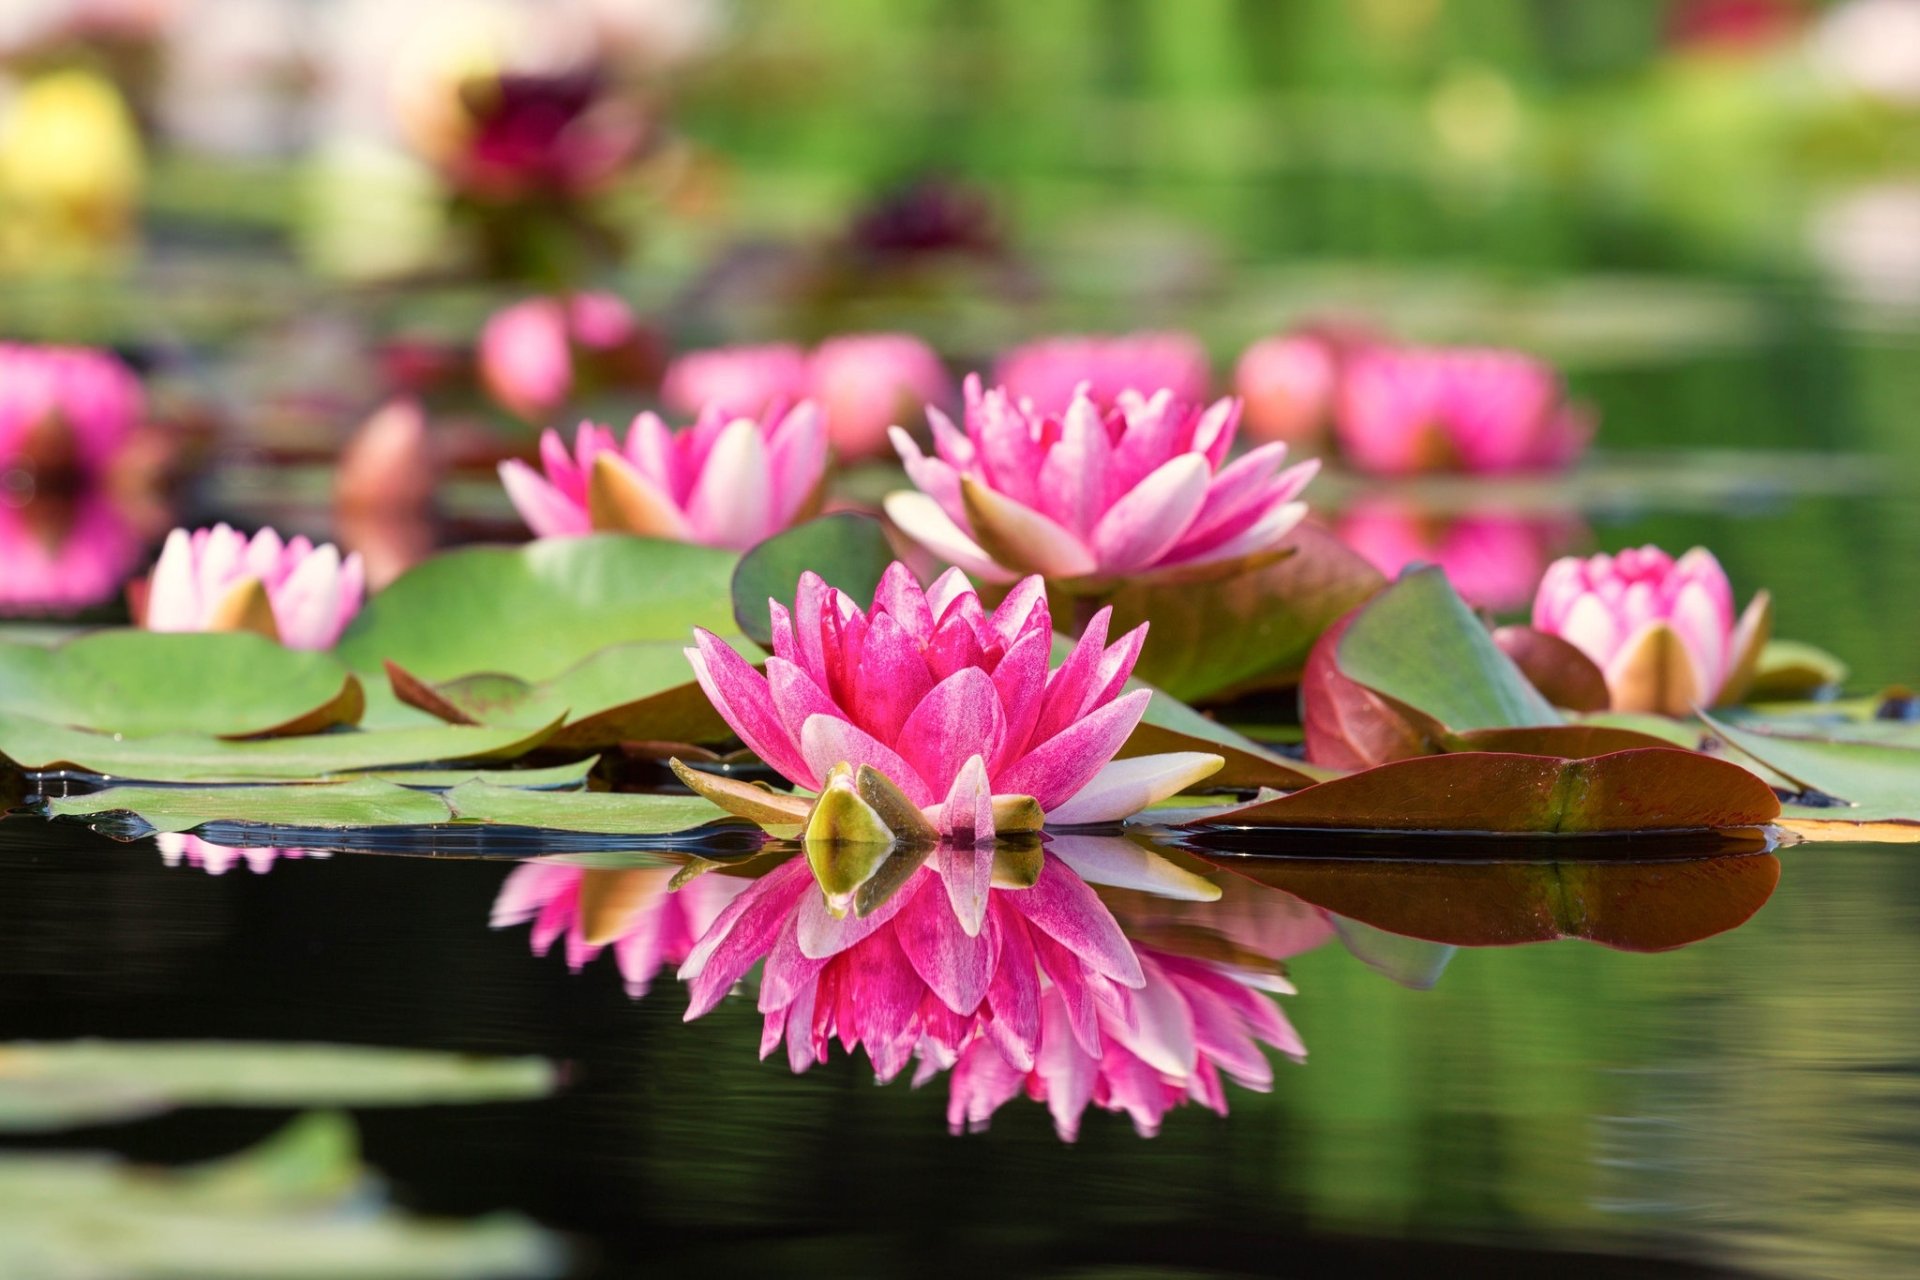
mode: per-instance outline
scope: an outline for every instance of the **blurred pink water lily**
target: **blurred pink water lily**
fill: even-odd
[[[1322,435],[1331,411],[1339,379],[1339,356],[1334,343],[1312,332],[1274,335],[1250,345],[1235,364],[1234,389],[1244,405],[1247,433],[1255,439],[1311,445]]]
[[[1062,336],[1043,339],[1014,348],[1003,355],[994,368],[995,381],[1016,401],[1028,401],[1043,415],[1062,415],[1084,387],[1099,409],[1112,409],[1127,391],[1147,398],[1165,389],[1177,403],[1196,404],[1207,399],[1212,375],[1205,349],[1193,335],[1176,332],[1145,332],[1115,336]]]
[[[1007,581],[1027,572],[1058,580],[1092,579],[1225,565],[1274,550],[1307,513],[1298,496],[1319,468],[1311,461],[1284,468],[1286,445],[1267,443],[1227,463],[1239,416],[1238,402],[1224,399],[1204,408],[1181,403],[1166,389],[1147,397],[1127,390],[1104,412],[1083,390],[1060,414],[1040,412],[1001,389],[987,391],[971,376],[965,386],[965,431],[931,408],[936,456],[926,457],[905,431],[895,428],[893,440],[918,491],[894,493],[886,501],[887,514],[901,530],[932,553],[988,581]]]
[[[98,605],[112,597],[141,559],[146,540],[110,495],[91,485],[76,495],[42,496],[20,508],[0,502],[0,614],[31,614],[72,612]]]
[[[805,517],[818,504],[827,461],[825,429],[817,406],[805,401],[776,418],[731,417],[717,407],[705,411],[692,427],[676,433],[651,412],[634,419],[623,445],[609,428],[588,422],[579,426],[571,453],[556,431],[544,432],[539,446],[545,476],[518,459],[501,463],[500,476],[513,503],[537,537],[568,537],[607,529],[736,549],[748,548]]]
[[[512,304],[493,314],[482,329],[476,354],[482,381],[494,398],[516,415],[535,423],[545,420],[566,404],[583,372],[595,372],[618,384],[636,380],[653,365],[652,340],[625,302],[613,294],[584,293],[566,297],[536,297]]]
[[[687,353],[674,360],[663,381],[662,398],[669,407],[685,413],[716,405],[732,414],[757,415],[806,398],[816,401],[824,413],[830,443],[842,459],[866,458],[886,453],[889,427],[919,414],[927,404],[948,400],[952,384],[937,354],[920,338],[904,333],[860,333],[830,338],[810,353],[792,344],[728,347]]]
[[[885,572],[867,611],[811,573],[802,574],[793,607],[771,602],[773,655],[761,673],[710,632],[699,631],[688,655],[697,679],[722,717],[751,749],[796,786],[843,795],[848,779],[838,766],[869,767],[924,815],[928,837],[960,838],[980,851],[964,859],[970,890],[955,889],[955,905],[975,931],[999,813],[1018,812],[1021,797],[1033,818],[1061,825],[1116,821],[1189,786],[1222,766],[1219,755],[1180,753],[1113,760],[1146,710],[1150,690],[1123,690],[1146,636],[1145,624],[1107,645],[1109,609],[1096,613],[1066,661],[1050,670],[1053,633],[1042,580],[1033,576],[1017,584],[990,615],[960,571],[950,570],[924,592],[905,565],[896,562]]]
[[[1409,566],[1423,563],[1441,566],[1460,595],[1474,606],[1502,612],[1522,607],[1530,601],[1553,551],[1574,541],[1580,534],[1577,520],[1496,510],[1469,511],[1454,515],[1430,515],[1391,499],[1366,499],[1343,511],[1335,527],[1340,538],[1392,579]]]
[[[729,904],[754,882],[717,874],[699,876],[676,890],[671,888],[675,867],[594,870],[562,863],[533,861],[516,866],[503,884],[492,909],[490,927],[500,929],[532,922],[531,945],[535,954],[544,955],[561,939],[568,965],[576,972],[611,946],[628,995],[637,998],[645,995],[662,966],[681,964]]]
[[[315,546],[303,535],[284,541],[274,529],[263,529],[250,539],[224,524],[197,530],[176,529],[170,533],[148,583],[144,624],[155,631],[255,630],[295,649],[330,649],[364,602],[364,568],[358,553],[343,557],[332,543]]]
[[[1396,474],[1450,468],[1487,474],[1567,466],[1583,451],[1593,428],[1587,412],[1569,404],[1558,376],[1547,364],[1517,352],[1490,349],[1377,346],[1354,354],[1343,370],[1336,414],[1337,437],[1343,454],[1354,466],[1369,472]]]
[[[1610,555],[1562,558],[1547,569],[1534,602],[1533,625],[1541,631],[1562,637],[1586,653],[1604,673],[1614,710],[1685,716],[1698,706],[1738,701],[1750,684],[1771,628],[1771,599],[1761,591],[1736,620],[1731,584],[1715,556],[1698,546],[1676,560],[1657,547],[1647,546]]]
[[[1078,1033],[1099,1044],[1099,1007],[1146,980],[1139,961],[1109,911],[1082,880],[1053,856],[1041,853],[1036,876],[1027,888],[992,890],[981,930],[969,934],[952,913],[935,864],[922,865],[868,917],[833,917],[814,885],[805,860],[793,859],[760,878],[724,910],[679,969],[690,988],[689,1021],[713,1009],[758,960],[765,959],[757,1003],[764,1020],[762,1057],[785,1041],[790,1066],[798,1072],[825,1058],[836,1037],[849,1052],[864,1047],[880,1080],[890,1080],[918,1055],[951,1062],[974,1039],[985,1037],[1006,1060],[1032,1067],[1041,1046],[1043,1001],[1051,993]]]
[[[34,470],[73,471],[90,476],[99,476],[145,419],[145,395],[138,377],[110,352],[87,348],[0,342],[0,475],[18,465]]]
[[[944,1062],[940,1044],[923,1047],[917,1084],[951,1064],[948,1121],[954,1132],[984,1129],[995,1110],[1022,1092],[1047,1106],[1062,1140],[1075,1141],[1087,1107],[1127,1113],[1143,1138],[1156,1135],[1167,1112],[1191,1100],[1223,1116],[1228,1110],[1223,1078],[1262,1093],[1272,1086],[1272,1065],[1259,1046],[1268,1044],[1298,1061],[1306,1056],[1303,1042],[1267,992],[1292,992],[1284,979],[1245,973],[1220,963],[1194,959],[1135,944],[1144,981],[1135,989],[1107,988],[1108,999],[1093,1002],[1094,1026],[1075,1018],[1062,988],[1049,989],[1042,997],[1040,1036],[1029,1065],[1002,1052],[992,1039],[977,1038]]]
[[[199,869],[210,875],[222,875],[243,863],[253,874],[266,874],[279,859],[326,859],[331,855],[325,851],[272,847],[241,847],[220,845],[190,834],[163,832],[155,835],[155,842],[165,864],[170,867],[185,865]]]

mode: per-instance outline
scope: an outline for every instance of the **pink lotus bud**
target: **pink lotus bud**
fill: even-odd
[[[936,353],[919,338],[903,334],[846,335],[823,342],[810,357],[808,378],[811,394],[826,412],[830,442],[843,459],[865,458],[886,453],[889,427],[923,414],[927,405],[949,399],[953,385]]]
[[[825,426],[815,404],[804,402],[778,417],[730,416],[716,407],[704,412],[692,427],[675,433],[651,412],[636,417],[622,446],[609,428],[586,422],[578,428],[571,455],[558,432],[547,430],[539,448],[545,476],[517,459],[500,464],[500,474],[509,496],[537,537],[579,536],[602,529],[745,550],[791,525],[817,506],[826,466]]]
[[[263,529],[251,539],[222,523],[210,529],[175,529],[168,537],[148,585],[145,625],[155,631],[257,630],[294,649],[330,649],[364,602],[364,569],[357,553],[343,558],[333,544],[314,545],[302,535],[285,541],[273,529]]]
[[[1150,397],[1123,391],[1112,409],[1102,410],[1083,388],[1061,414],[1043,412],[1000,389],[984,392],[976,376],[966,380],[964,433],[938,410],[930,409],[936,455],[928,458],[902,429],[891,434],[918,492],[895,493],[886,500],[886,513],[905,534],[949,562],[990,581],[1004,582],[1030,572],[1061,580],[1228,563],[1275,548],[1306,514],[1298,496],[1319,468],[1313,461],[1282,469],[1287,446],[1267,443],[1226,464],[1239,416],[1239,402],[1223,399],[1204,409],[1179,402],[1165,389]]]
[[[38,471],[74,471],[87,476],[100,475],[145,419],[145,396],[138,377],[121,361],[109,352],[86,348],[0,343],[0,474],[17,465]]]
[[[1174,332],[1146,332],[1120,336],[1066,336],[1038,340],[1005,353],[995,368],[995,381],[1014,401],[1028,401],[1043,414],[1063,414],[1083,384],[1097,406],[1104,410],[1116,406],[1123,392],[1133,392],[1144,398],[1168,390],[1176,402],[1195,405],[1208,398],[1212,375],[1204,347],[1191,335]]]
[[[669,364],[660,391],[665,405],[675,412],[690,414],[714,408],[731,415],[757,416],[808,396],[809,372],[806,352],[790,343],[759,346],[738,346],[683,353]]]
[[[1676,561],[1657,547],[1648,546],[1611,555],[1561,558],[1546,570],[1534,603],[1533,626],[1540,631],[1559,636],[1581,649],[1604,672],[1615,710],[1685,716],[1696,707],[1736,700],[1744,694],[1771,626],[1768,594],[1760,592],[1736,623],[1732,590],[1722,567],[1709,551],[1695,547]]]
[[[1560,380],[1546,364],[1515,352],[1461,348],[1376,348],[1361,352],[1350,360],[1342,377],[1336,419],[1339,444],[1348,461],[1362,470],[1391,475],[1450,468],[1489,473],[1560,467],[1576,459],[1592,433],[1586,416],[1566,403]]]
[[[1314,444],[1324,431],[1330,415],[1338,377],[1338,358],[1331,342],[1310,333],[1271,336],[1253,344],[1242,355],[1235,369],[1235,391],[1244,403],[1246,428],[1254,438],[1301,444]]]

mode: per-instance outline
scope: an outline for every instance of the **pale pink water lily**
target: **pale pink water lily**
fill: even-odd
[[[477,359],[482,382],[497,401],[521,418],[538,424],[565,405],[589,366],[617,382],[632,381],[654,360],[650,339],[629,306],[615,294],[595,293],[527,299],[499,310],[488,319],[478,340]]]
[[[145,394],[137,375],[114,355],[99,349],[0,342],[0,474],[19,464],[36,469],[75,470],[85,475],[100,475],[146,418]]]
[[[1234,390],[1245,406],[1244,419],[1248,435],[1254,439],[1304,445],[1316,443],[1325,430],[1331,413],[1339,378],[1339,358],[1334,343],[1314,333],[1272,335],[1249,346],[1235,365]]]
[[[808,359],[807,393],[821,404],[826,415],[830,440],[839,457],[850,460],[883,455],[888,451],[889,429],[897,422],[917,417],[928,405],[950,399],[953,384],[938,356],[923,340],[905,333],[846,334],[821,343]]]
[[[817,406],[804,401],[774,418],[735,417],[716,407],[706,410],[691,428],[675,432],[652,412],[635,417],[623,445],[609,428],[592,423],[580,424],[570,453],[558,432],[545,431],[539,447],[545,476],[518,459],[501,463],[500,476],[511,500],[537,537],[569,537],[607,529],[736,549],[748,548],[805,517],[818,503],[827,461],[825,428]]]
[[[1051,994],[1078,1033],[1099,1044],[1099,1008],[1146,981],[1139,961],[1110,913],[1087,884],[1057,859],[1042,852],[1029,887],[991,890],[981,930],[966,932],[953,913],[937,862],[922,864],[886,902],[865,917],[831,915],[804,860],[795,858],[758,879],[726,908],[680,967],[690,986],[689,1021],[713,1009],[757,961],[765,959],[757,1001],[764,1023],[761,1051],[764,1058],[784,1041],[791,1069],[800,1071],[825,1058],[835,1038],[849,1051],[864,1047],[880,1080],[895,1077],[916,1056],[951,1062],[970,1042],[983,1037],[1010,1061],[1033,1066],[1041,1045],[1043,1003]]]
[[[688,655],[697,679],[726,723],[765,761],[795,785],[819,792],[839,765],[868,766],[892,782],[943,837],[963,836],[981,852],[961,858],[973,890],[955,890],[955,906],[977,932],[979,903],[991,865],[994,798],[1027,797],[1057,826],[1118,821],[1218,770],[1220,756],[1188,752],[1114,760],[1146,710],[1151,691],[1123,689],[1147,635],[1144,624],[1108,645],[1109,609],[1095,613],[1067,660],[1050,669],[1053,633],[1042,579],[1033,576],[1017,584],[989,614],[963,574],[951,569],[924,592],[905,565],[896,562],[885,572],[867,611],[811,573],[802,574],[793,606],[771,601],[773,655],[759,672],[716,636],[700,630]]]
[[[1337,438],[1344,457],[1359,469],[1388,475],[1449,468],[1492,474],[1569,465],[1585,447],[1593,427],[1586,412],[1568,403],[1560,379],[1547,364],[1518,352],[1490,349],[1377,346],[1355,354],[1343,370],[1336,413]]]
[[[1534,602],[1533,626],[1573,643],[1597,664],[1605,675],[1614,710],[1685,716],[1698,706],[1737,701],[1750,683],[1771,626],[1770,597],[1761,591],[1736,620],[1732,588],[1722,567],[1710,552],[1697,546],[1676,560],[1654,545],[1589,558],[1562,558],[1547,569]]]
[[[1307,513],[1298,497],[1319,467],[1314,461],[1284,468],[1286,445],[1267,443],[1227,463],[1239,417],[1239,403],[1226,398],[1204,408],[1181,403],[1167,390],[1148,397],[1124,391],[1113,408],[1104,411],[1083,391],[1059,414],[1039,412],[1000,389],[988,391],[972,376],[965,383],[965,431],[931,408],[935,455],[928,458],[906,432],[895,427],[892,440],[919,491],[890,494],[885,512],[902,531],[932,553],[988,581],[1004,582],[1029,572],[1060,580],[1091,579],[1228,564],[1275,549]]]
[[[1002,1052],[997,1043],[983,1037],[969,1042],[952,1061],[947,1121],[954,1132],[983,1129],[998,1108],[1022,1092],[1047,1106],[1061,1139],[1074,1142],[1088,1106],[1127,1114],[1142,1137],[1154,1137],[1168,1111],[1191,1101],[1225,1116],[1225,1079],[1261,1093],[1272,1088],[1272,1065],[1260,1046],[1266,1044],[1299,1061],[1306,1056],[1303,1042],[1267,992],[1291,992],[1284,979],[1251,975],[1220,964],[1135,945],[1144,981],[1137,989],[1109,988],[1111,999],[1095,1002],[1096,1027],[1084,1028],[1076,1022],[1062,988],[1049,989],[1042,997],[1040,1036],[1029,1065]],[[923,1050],[917,1082],[926,1080],[947,1064],[936,1045]]]
[[[1497,510],[1469,511],[1455,515],[1432,515],[1391,499],[1367,499],[1356,503],[1341,514],[1335,526],[1339,537],[1392,579],[1413,564],[1438,564],[1462,597],[1475,606],[1499,612],[1527,606],[1555,549],[1578,538],[1578,523],[1570,519],[1537,516]]]
[[[1175,332],[1143,332],[1116,336],[1062,336],[1043,339],[1014,348],[1003,355],[994,368],[995,381],[1016,401],[1029,401],[1041,414],[1058,415],[1065,412],[1083,387],[1102,410],[1115,408],[1124,392],[1148,398],[1164,390],[1176,401],[1187,405],[1203,402],[1210,392],[1211,370],[1205,349],[1193,335]]]
[[[149,581],[144,624],[155,631],[256,630],[294,649],[330,649],[364,601],[364,567],[357,553],[342,558],[334,544],[313,545],[304,535],[285,540],[273,529],[263,529],[250,539],[224,524],[197,530],[175,529],[169,535]]]
[[[567,964],[576,972],[611,946],[628,995],[644,997],[661,968],[682,963],[731,902],[753,884],[750,880],[715,874],[701,875],[676,890],[669,886],[677,870],[672,867],[596,870],[555,862],[530,861],[515,868],[503,884],[492,909],[490,924],[495,930],[532,922],[531,945],[535,955],[546,955],[557,941],[563,941]]]
[[[164,832],[155,835],[156,844],[165,864],[170,867],[188,865],[212,875],[222,875],[242,864],[255,874],[266,874],[279,859],[326,859],[331,855],[326,851],[272,847],[241,847],[220,845],[191,834]]]
[[[669,363],[661,387],[662,401],[670,410],[688,415],[715,408],[735,416],[758,416],[808,397],[810,382],[808,355],[800,346],[787,343],[725,347],[684,353]]]

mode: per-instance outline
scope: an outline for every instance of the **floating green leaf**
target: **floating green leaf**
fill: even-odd
[[[1723,740],[1810,794],[1783,807],[1781,825],[1810,838],[1902,842],[1920,841],[1920,749],[1899,745],[1767,734],[1709,719],[1708,724]]]
[[[1410,571],[1361,609],[1338,644],[1338,666],[1347,677],[1457,732],[1489,728],[1559,724],[1561,717],[1501,650],[1469,606],[1456,593],[1441,569],[1429,567]]]
[[[732,610],[740,632],[765,648],[771,645],[770,599],[789,605],[795,598],[800,575],[809,570],[854,599],[864,609],[871,599],[884,571],[897,558],[881,524],[871,517],[854,513],[839,513],[808,521],[762,542],[742,556],[731,580]]]
[[[187,832],[209,822],[238,822],[321,829],[432,825],[452,819],[446,802],[439,794],[371,779],[357,779],[346,782],[224,787],[113,787],[85,795],[50,800],[49,812],[52,817],[89,817],[118,812],[130,812],[159,832]]]
[[[423,681],[444,681],[477,672],[503,672],[531,682],[551,679],[604,647],[640,641],[685,641],[694,625],[725,633],[733,629],[729,584],[736,557],[724,550],[617,534],[578,538],[541,540],[519,547],[472,547],[426,559],[372,599],[347,631],[336,652],[354,671],[376,675],[389,660]]]
[[[142,738],[128,738],[53,725],[25,716],[0,712],[0,754],[24,768],[72,767],[120,779],[153,782],[307,781],[349,772],[463,760],[512,759],[534,748],[549,734],[552,725],[535,730],[444,725],[389,730],[357,730],[250,741],[235,741],[184,734],[165,734]]]
[[[1693,752],[1662,747],[1625,750],[1584,760],[1490,752],[1461,752],[1392,762],[1279,797],[1215,813],[1200,820],[1203,824],[1443,833],[1584,834],[1706,830],[1766,825],[1780,814],[1774,791],[1751,772],[1729,761]]]
[[[658,835],[686,831],[727,817],[709,801],[699,796],[572,792],[536,792],[481,783],[467,783],[446,793],[446,800],[458,820],[607,835]]]
[[[236,737],[282,732],[312,732],[357,720],[364,704],[358,681],[330,654],[290,650],[254,633],[160,633],[116,628],[84,635],[58,645],[0,644],[0,709],[59,724],[133,736],[170,732]]]
[[[121,1043],[91,1040],[60,1043],[18,1043],[0,1046],[0,1130],[39,1131],[132,1118],[187,1106],[281,1107],[412,1106],[533,1098],[552,1092],[557,1077],[551,1064],[538,1058],[491,1058],[423,1051],[340,1045],[204,1041],[145,1041]]]

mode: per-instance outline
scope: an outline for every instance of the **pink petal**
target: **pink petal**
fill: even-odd
[[[1145,688],[1123,696],[1039,744],[995,779],[996,789],[1003,793],[1031,795],[1048,813],[1067,802],[1114,757],[1143,716],[1152,693]]]
[[[1076,398],[1064,416],[1061,439],[1049,450],[1039,472],[1036,496],[1037,507],[1055,521],[1084,539],[1089,535],[1105,509],[1105,483],[1111,446],[1105,424],[1089,400]]]
[[[684,1019],[690,1021],[712,1010],[759,957],[767,953],[801,896],[813,889],[806,860],[795,858],[768,873],[728,906],[682,965],[678,976],[689,982],[690,1005]]]
[[[1221,756],[1195,752],[1179,752],[1110,761],[1068,801],[1047,811],[1047,823],[1062,826],[1120,821],[1178,793],[1218,771],[1224,762]]]
[[[1005,895],[1008,905],[1088,965],[1092,970],[1128,988],[1139,988],[1145,980],[1138,958],[1106,906],[1083,881],[1055,857],[1043,853],[1043,869],[1034,887]]]
[[[883,504],[886,515],[900,531],[936,557],[960,568],[970,575],[988,582],[1012,581],[1017,575],[996,563],[940,506],[934,499],[923,493],[902,491],[887,495]]]
[[[1000,700],[991,677],[975,665],[960,668],[932,688],[907,717],[895,741],[899,752],[937,795],[945,795],[971,757],[995,758],[1006,730]]]
[[[894,751],[857,726],[831,715],[814,715],[805,722],[801,736],[801,752],[815,777],[823,777],[834,765],[845,762],[854,765],[868,764],[884,774],[904,791],[914,803],[924,807],[934,803],[935,794],[918,772]]]
[[[884,742],[898,742],[908,717],[934,687],[919,646],[892,614],[875,610],[868,628],[852,684],[853,702],[852,719]]]
[[[585,503],[574,503],[526,464],[518,460],[508,460],[499,465],[500,478],[511,502],[537,537],[583,536],[592,530]]]
[[[745,550],[778,529],[768,455],[759,424],[742,417],[729,423],[719,435],[689,496],[685,512],[698,540],[709,545]]]
[[[696,679],[719,714],[750,749],[767,764],[795,784],[818,789],[821,776],[810,771],[796,743],[780,721],[768,681],[719,638],[703,630],[696,630],[696,648],[685,650]]]
[[[1189,453],[1176,457],[1154,471],[1110,507],[1092,531],[1090,542],[1103,572],[1122,573],[1152,565],[1174,547],[1188,529],[1205,501],[1211,474],[1204,455]]]
[[[894,919],[894,932],[913,967],[946,1007],[959,1014],[971,1014],[986,997],[991,983],[998,946],[997,929],[985,928],[977,935],[967,934],[942,894],[922,893]]]

